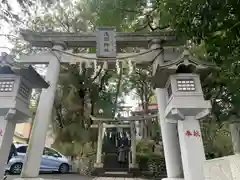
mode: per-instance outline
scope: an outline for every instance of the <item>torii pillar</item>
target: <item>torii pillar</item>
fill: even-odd
[[[130,121],[130,125],[131,139],[131,155],[130,159],[131,157],[129,164],[129,168],[133,170],[134,172],[137,168],[136,157],[136,132],[135,121]]]
[[[50,85],[48,89],[43,89],[40,98],[36,113],[32,131],[30,137],[29,145],[27,151],[27,153],[25,157],[25,161],[21,175],[21,178],[37,178],[39,174],[40,165],[41,159],[45,145],[45,141],[49,124],[52,117],[52,109],[54,101],[56,89],[60,71],[61,54],[57,52],[53,52],[54,54],[50,58],[49,64],[47,70],[46,80]],[[55,49],[62,50],[64,46],[59,43],[54,46]]]
[[[96,163],[94,165],[95,168],[101,168],[103,167],[102,158],[102,154],[103,138],[103,123],[104,122],[100,121],[98,123],[98,135],[97,148]]]
[[[178,135],[177,124],[173,124],[165,122],[165,118],[166,96],[166,92],[167,92],[165,88],[156,88],[155,92],[159,109],[158,108],[159,114],[159,118],[162,138],[164,151],[165,160],[167,172],[167,176],[166,180],[173,180],[182,179],[183,177],[183,173],[180,148]],[[160,49],[155,55],[153,58],[159,63],[163,63],[164,59],[164,53],[163,49]],[[154,40],[148,45],[153,49],[160,48],[161,46],[161,41],[159,40]],[[161,81],[161,77],[159,77],[158,81]],[[159,56],[160,51],[162,51],[160,55]]]

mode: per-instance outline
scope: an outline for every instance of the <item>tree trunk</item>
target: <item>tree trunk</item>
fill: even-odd
[[[150,134],[149,131],[150,133],[149,124],[149,119],[145,119],[147,120],[144,120],[144,139],[148,139],[150,138],[149,135]],[[144,116],[145,114],[147,117],[148,113],[148,106],[147,95],[146,88],[145,86],[144,95],[144,110],[143,108],[144,112]]]
[[[240,154],[240,121],[239,123],[235,122],[236,123],[232,123],[230,126],[231,135],[232,139],[233,148],[234,154]]]
[[[117,85],[117,91],[115,97],[114,107],[112,115],[113,119],[114,118],[116,114],[116,112],[118,109],[117,105],[118,107],[118,98],[120,91],[121,84],[123,72],[123,68],[121,62],[120,64],[120,70],[119,79]]]
[[[84,122],[85,128],[89,128],[91,124],[91,118],[90,120],[89,116],[91,113],[91,109],[92,111],[91,106],[91,102],[90,93],[89,89],[87,89],[85,90],[84,105],[84,117],[85,121]]]
[[[145,139],[145,141],[148,137],[148,131],[147,124],[146,120],[141,121],[143,122],[143,139]]]

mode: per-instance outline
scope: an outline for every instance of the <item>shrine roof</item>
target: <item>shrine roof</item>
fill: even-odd
[[[49,47],[49,48],[53,47],[54,43],[57,42],[64,42],[69,48],[78,47],[96,47],[96,33],[94,32],[75,33],[53,32],[35,32],[28,30],[21,30],[20,32],[23,38],[34,46],[39,47]],[[117,47],[122,47],[120,48],[129,47],[141,47],[148,48],[149,44],[150,41],[154,39],[158,39],[162,41],[165,46],[176,46],[184,44],[176,37],[176,36],[174,31],[163,31],[159,32],[117,32],[116,35]]]

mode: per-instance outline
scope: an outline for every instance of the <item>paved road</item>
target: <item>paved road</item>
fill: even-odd
[[[41,174],[39,177],[47,180],[50,179],[66,180],[90,180],[94,179],[92,177],[82,176],[78,174]],[[7,180],[12,180],[19,177],[20,176],[14,175],[8,175],[8,176]]]
[[[43,180],[54,180],[52,179],[61,180],[144,180],[140,178],[129,178],[113,177],[92,177],[82,176],[78,174],[63,174],[65,175],[57,174],[42,174],[38,177],[45,179]],[[13,179],[20,177],[18,176],[12,175],[8,175],[8,176],[7,180],[15,180]]]

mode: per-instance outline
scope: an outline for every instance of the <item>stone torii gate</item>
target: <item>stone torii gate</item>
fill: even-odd
[[[157,115],[150,115],[146,116],[139,116],[123,117],[114,119],[108,118],[96,117],[90,116],[91,119],[97,123],[95,124],[94,124],[90,127],[97,127],[98,129],[98,133],[97,152],[97,156],[95,166],[95,168],[102,168],[103,166],[101,157],[102,155],[103,135],[104,132],[103,129],[104,128],[120,127],[125,128],[130,128],[131,136],[130,134],[131,140],[131,154],[129,163],[129,167],[130,171],[134,171],[137,167],[136,158],[136,121],[150,120],[157,117]],[[107,124],[110,123],[112,124]]]
[[[47,89],[42,91],[39,102],[30,139],[30,145],[28,149],[25,162],[21,176],[23,178],[37,178],[39,173],[40,161],[43,150],[46,135],[51,116],[53,103],[60,71],[60,63],[73,63],[82,62],[82,59],[74,57],[63,52],[68,48],[80,47],[87,48],[96,46],[96,33],[69,33],[47,32],[33,32],[26,30],[28,31],[21,31],[21,34],[25,40],[29,42],[32,46],[39,47],[46,47],[54,49],[54,51],[27,56],[22,56],[20,62],[27,64],[48,64],[46,79],[51,86]],[[148,49],[152,49],[152,51],[135,59],[135,63],[150,62],[158,62],[163,61],[163,58],[158,55],[162,52],[162,56],[164,55],[165,60],[171,60],[176,58],[180,53],[173,53],[172,49],[165,49],[163,54],[163,46],[179,45],[173,32],[158,32],[156,33],[116,33],[116,44],[117,48],[132,47],[138,47]],[[164,121],[164,112],[160,111],[160,116],[162,137],[164,144],[164,148],[167,172],[169,178],[175,178],[182,177],[181,158],[180,149],[178,139],[177,124],[170,124]],[[118,58],[125,55],[128,56],[136,55],[136,53],[131,53],[129,54],[118,54]],[[88,57],[96,57],[96,55],[88,55],[80,54],[83,56]],[[158,106],[163,107],[166,106],[160,101]],[[157,96],[161,96],[162,92],[156,91]]]

